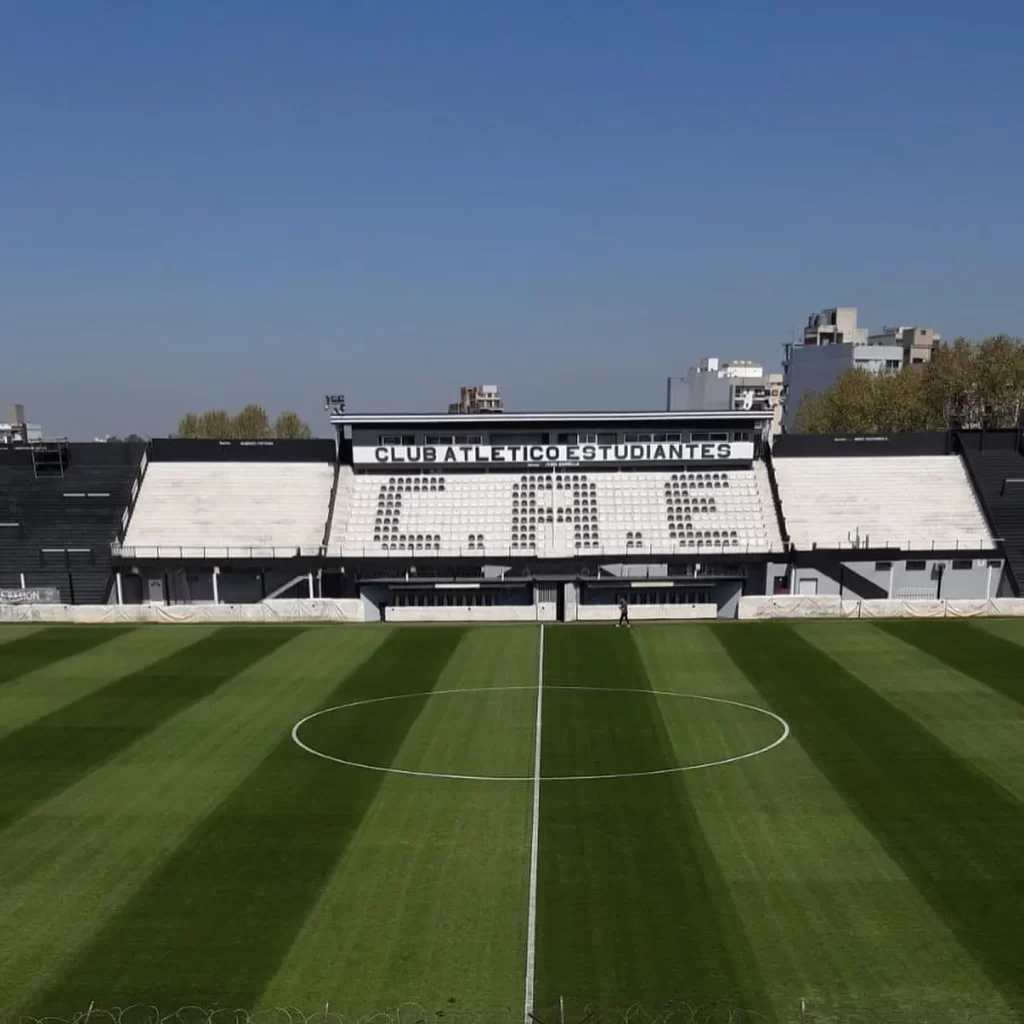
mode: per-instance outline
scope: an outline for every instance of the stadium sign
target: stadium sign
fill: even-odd
[[[750,461],[754,456],[753,442],[656,442],[652,443],[544,445],[494,445],[356,446],[353,451],[355,464],[401,465],[438,464],[442,465],[467,464],[537,465],[542,464],[572,465],[642,463],[677,463],[693,461]]]

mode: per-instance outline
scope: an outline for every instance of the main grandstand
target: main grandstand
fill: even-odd
[[[1020,594],[1024,576],[1024,441],[1020,432],[864,438],[784,436],[771,443],[768,413],[569,413],[478,415],[333,415],[334,440],[274,442],[155,440],[146,445],[49,442],[0,448],[0,586],[11,600],[55,600],[63,603],[250,604],[280,597],[335,598],[358,620],[579,620],[611,618],[624,595],[638,619],[734,617],[740,597],[789,593],[862,599],[983,599]]]

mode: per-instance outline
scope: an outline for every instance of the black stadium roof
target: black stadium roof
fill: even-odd
[[[358,414],[346,413],[330,416],[331,422],[337,424],[367,425],[384,423],[399,424],[424,424],[445,423],[453,425],[475,423],[499,426],[505,423],[527,423],[550,422],[566,423],[583,422],[664,422],[668,421],[687,422],[714,420],[719,421],[763,421],[772,420],[772,411],[708,410],[704,411],[564,412],[511,412],[474,414],[424,413],[415,414],[369,413]]]

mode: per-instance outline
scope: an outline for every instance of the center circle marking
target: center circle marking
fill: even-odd
[[[586,781],[656,776],[710,768],[737,762],[767,753],[785,741],[791,732],[788,722],[779,715],[767,709],[738,701],[704,695],[635,688],[617,688],[555,685],[542,687],[546,691],[599,692],[604,693],[634,693],[652,696],[699,700],[742,708],[770,717],[781,726],[781,733],[774,741],[760,748],[727,758],[696,764],[633,772],[550,776],[539,775],[540,782]],[[461,688],[392,695],[355,701],[319,710],[297,721],[291,731],[292,740],[302,750],[319,758],[352,767],[384,773],[416,777],[495,782],[534,782],[534,776],[495,776],[433,772],[398,768],[358,762],[325,753],[306,744],[298,734],[303,725],[323,715],[367,705],[407,699],[426,699],[433,696],[469,693],[486,693],[537,689],[536,686],[512,686]]]

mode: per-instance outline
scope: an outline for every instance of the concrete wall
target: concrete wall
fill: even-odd
[[[702,589],[707,591],[708,600],[695,600],[695,592],[655,588],[628,587],[616,588],[589,588],[585,595],[587,600],[578,604],[577,618],[582,621],[617,619],[620,596],[625,595],[629,603],[630,618],[671,619],[693,617],[688,614],[676,615],[671,608],[699,606],[709,609],[701,617],[735,618],[739,599],[743,595],[744,583],[739,580],[724,580],[716,582],[709,581]],[[566,621],[570,621],[568,602],[566,608]],[[670,603],[673,596],[677,603]]]
[[[655,605],[631,605],[629,609],[630,620],[634,622],[646,621],[705,620],[718,618],[716,606],[710,603],[700,604]],[[619,616],[618,605],[582,605],[578,607],[579,621],[617,623]]]
[[[853,579],[841,583],[840,566],[846,566],[883,588],[887,597],[890,593],[889,585],[890,571],[875,572],[874,563],[837,563],[834,568],[827,571],[816,567],[798,566],[793,569],[791,592],[796,595],[813,596],[842,596],[852,599],[862,596],[859,592],[856,583]]]
[[[531,605],[463,606],[411,607],[388,606],[386,610],[386,621],[399,623],[404,622],[432,623],[443,622],[531,622],[538,621],[538,607]]]
[[[999,588],[1003,573],[1003,565],[1000,559],[974,559],[972,570],[957,570],[952,568],[952,559],[948,562],[946,571],[943,578],[942,595],[946,600],[972,599],[982,596],[993,598],[999,595]],[[998,567],[988,565],[989,561],[999,563]]]
[[[387,605],[390,601],[390,590],[385,586],[363,586],[360,592],[360,600],[364,610],[364,617],[366,621],[380,621],[380,609],[382,604]]]
[[[268,594],[299,576],[301,580],[293,589],[281,597],[309,599],[308,573],[300,573],[292,569],[272,569],[265,572],[263,588],[257,570],[243,571],[224,569],[217,576],[217,597],[220,604],[236,604],[259,603],[263,598],[264,589]],[[214,604],[213,570],[187,570],[182,568],[166,567],[166,598],[169,604]],[[149,580],[163,582],[165,575],[164,567],[142,568],[138,573],[122,572],[122,591],[125,603],[150,603]],[[141,586],[129,586],[132,576],[141,581]],[[316,573],[314,572],[314,597],[316,593]]]
[[[764,563],[763,572],[763,577],[759,578],[760,586],[754,587],[752,579],[748,584],[747,590],[749,594],[762,593],[770,596],[774,591],[774,585],[776,577],[789,577],[789,564],[784,562],[769,562]]]
[[[0,605],[0,622],[40,622],[99,623],[133,622],[144,623],[265,623],[288,622],[364,622],[362,602],[354,599],[304,601],[288,600],[264,602],[255,604],[189,605],[86,605],[78,606],[56,605]]]
[[[364,603],[357,599],[332,600],[278,601],[239,605],[134,605],[130,606],[0,605],[0,622],[121,623],[186,623],[363,622]],[[852,601],[831,597],[804,598],[788,597],[743,597],[737,604],[738,619],[875,618],[914,617],[1024,616],[1024,599],[941,600],[903,601],[896,600]],[[399,622],[536,622],[534,606],[452,607],[436,608],[388,608],[388,620]],[[714,604],[649,606],[630,608],[633,621],[700,619],[714,618]],[[580,606],[588,621],[616,621],[618,613],[612,606]]]
[[[829,458],[899,456],[937,456],[954,454],[951,435],[932,432],[883,436],[847,436],[792,434],[783,435],[775,439],[772,446],[773,461],[791,458]]]
[[[717,585],[713,588],[712,595],[714,603],[707,606],[717,609],[716,614],[718,618],[736,618],[738,606],[743,593],[743,583],[727,581]]]
[[[607,563],[600,566],[602,571],[612,576],[624,579],[646,579],[650,578],[661,579],[668,575],[668,567],[666,563]]]
[[[731,408],[731,394],[734,381],[724,377],[720,377],[717,372],[698,372],[694,369],[685,377],[668,378],[668,411],[702,411],[727,410]]]
[[[240,603],[259,602],[263,597],[258,573],[232,573],[221,571],[218,577],[218,590],[219,598],[222,603]],[[280,578],[280,584],[286,582],[286,578]],[[268,593],[273,588],[268,587]],[[303,597],[309,596],[304,593]]]
[[[776,597],[745,597],[740,604],[737,618],[746,620],[837,618],[847,619],[916,618],[960,618],[990,616],[995,617],[1024,616],[1024,599],[934,600],[903,601],[897,600],[842,600],[837,597],[814,597],[780,596]]]
[[[888,568],[880,568],[886,562],[845,560],[828,569],[806,566],[794,566],[792,594],[803,596],[831,596],[855,599],[859,596],[855,580],[844,580],[841,593],[839,567],[843,566],[881,588],[889,599],[904,600],[938,599],[940,583],[936,567],[944,564],[941,581],[941,598],[945,600],[973,600],[997,597],[1003,572],[1000,559],[992,559],[1000,565],[990,567],[987,559],[970,559],[971,568],[953,568],[953,559],[922,559],[924,570],[908,569],[908,560],[890,560]]]
[[[361,423],[352,426],[351,444],[357,447],[376,446],[381,435],[409,436],[411,445],[422,445],[426,435],[445,434],[471,434],[483,436],[485,445],[536,443],[554,444],[558,434],[565,432],[614,434],[619,444],[625,435],[637,432],[664,432],[681,433],[685,442],[692,432],[758,432],[764,419],[751,417],[749,422],[716,419],[714,410],[709,412],[707,420],[698,425],[684,423],[671,419],[632,419],[626,414],[614,420],[588,419],[585,413],[571,421],[546,419],[541,413],[527,421],[510,421],[504,416],[489,417],[487,424],[478,421],[464,425],[457,424],[442,413],[434,423],[407,424],[398,426],[386,417],[375,423]]]
[[[566,622],[573,622],[578,620],[579,595],[579,587],[577,583],[573,582],[567,582],[563,584],[564,590],[564,613]]]

